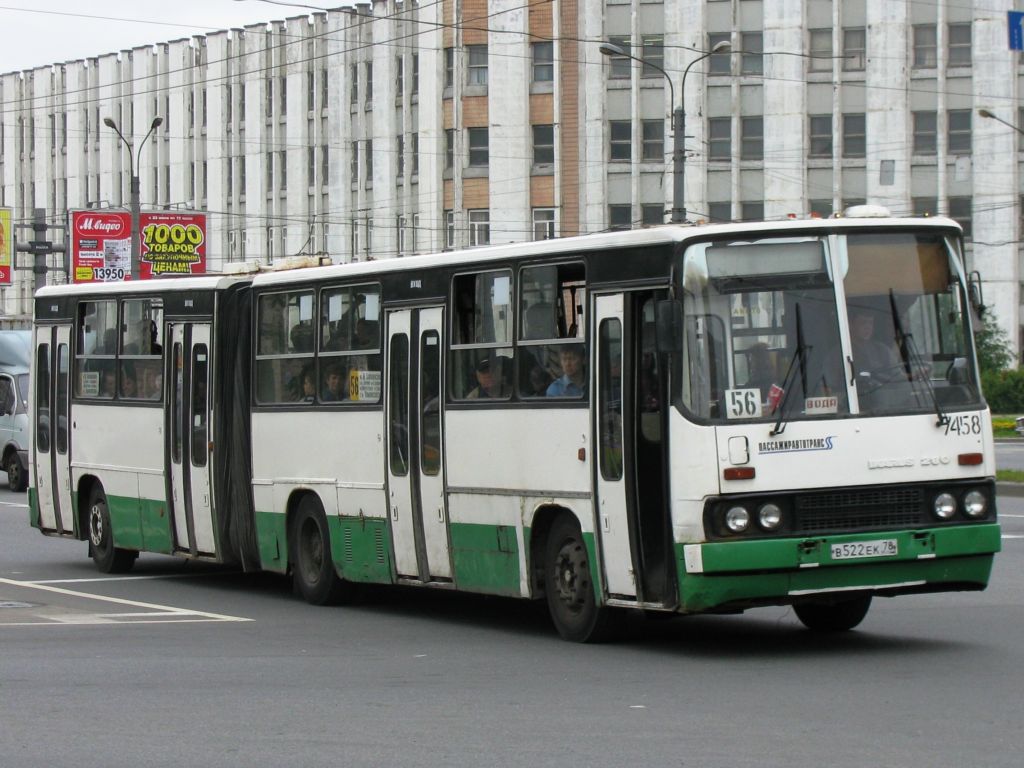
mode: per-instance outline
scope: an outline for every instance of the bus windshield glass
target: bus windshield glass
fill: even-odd
[[[719,423],[753,420],[787,421],[838,416],[915,413],[981,406],[966,321],[964,295],[953,248],[941,235],[891,232],[822,237],[772,238],[698,243],[685,249],[682,268],[684,329],[680,401],[690,416]]]

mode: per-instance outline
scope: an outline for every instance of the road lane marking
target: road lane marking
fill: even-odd
[[[1024,539],[1024,535],[1020,534],[1002,534],[1001,539]]]
[[[252,619],[157,604],[114,597],[97,595],[54,586],[14,580],[0,577],[0,584],[7,584],[13,586],[50,592],[67,596],[80,598],[145,609],[156,612],[175,621],[185,618],[191,621],[209,621],[248,622]],[[123,622],[127,623],[142,623],[140,622]],[[93,614],[94,618],[101,615]]]
[[[120,581],[151,580],[182,578],[203,578],[212,576],[235,575],[242,573],[237,571],[210,572],[171,574],[115,576],[67,579],[32,580],[23,582],[25,584],[39,585],[54,584],[95,583]]]
[[[22,503],[6,502],[0,501],[0,506],[7,506],[19,508],[23,508],[27,509],[30,505]]]

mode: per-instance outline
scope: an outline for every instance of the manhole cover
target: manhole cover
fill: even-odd
[[[0,609],[7,608],[28,608],[37,607],[37,604],[28,602],[4,600],[0,600]]]

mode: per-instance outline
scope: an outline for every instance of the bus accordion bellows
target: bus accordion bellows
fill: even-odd
[[[959,226],[949,219],[851,218],[645,229],[388,260],[265,273],[43,288],[35,296],[30,523],[46,534],[84,540],[100,571],[126,571],[140,552],[162,553],[291,574],[300,593],[313,604],[345,601],[366,583],[397,583],[545,600],[559,634],[577,642],[602,638],[626,609],[691,615],[788,604],[811,630],[846,631],[862,621],[873,597],[985,588],[999,546],[990,415],[980,392]]]

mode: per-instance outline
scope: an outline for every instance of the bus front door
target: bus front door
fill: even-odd
[[[196,555],[215,555],[216,548],[212,510],[209,460],[210,370],[210,325],[195,323],[169,323],[165,338],[171,343],[168,374],[166,463],[168,467],[168,506],[171,512],[176,549]]]
[[[75,519],[71,496],[69,399],[70,351],[70,328],[65,325],[52,328],[40,328],[37,332],[35,375],[35,431],[33,443],[35,455],[35,483],[41,528],[67,534],[74,533]]]
[[[443,313],[441,306],[417,309],[392,311],[388,315],[388,388],[387,393],[389,514],[397,576],[422,581],[449,581],[452,576],[444,483],[441,362],[442,358]]]
[[[674,607],[675,599],[671,528],[668,511],[667,466],[665,416],[665,380],[654,342],[654,305],[663,294],[651,290],[623,294],[605,295],[595,297],[595,324],[598,339],[595,346],[596,394],[593,403],[596,429],[596,482],[599,534],[608,596],[633,601],[649,607]]]

